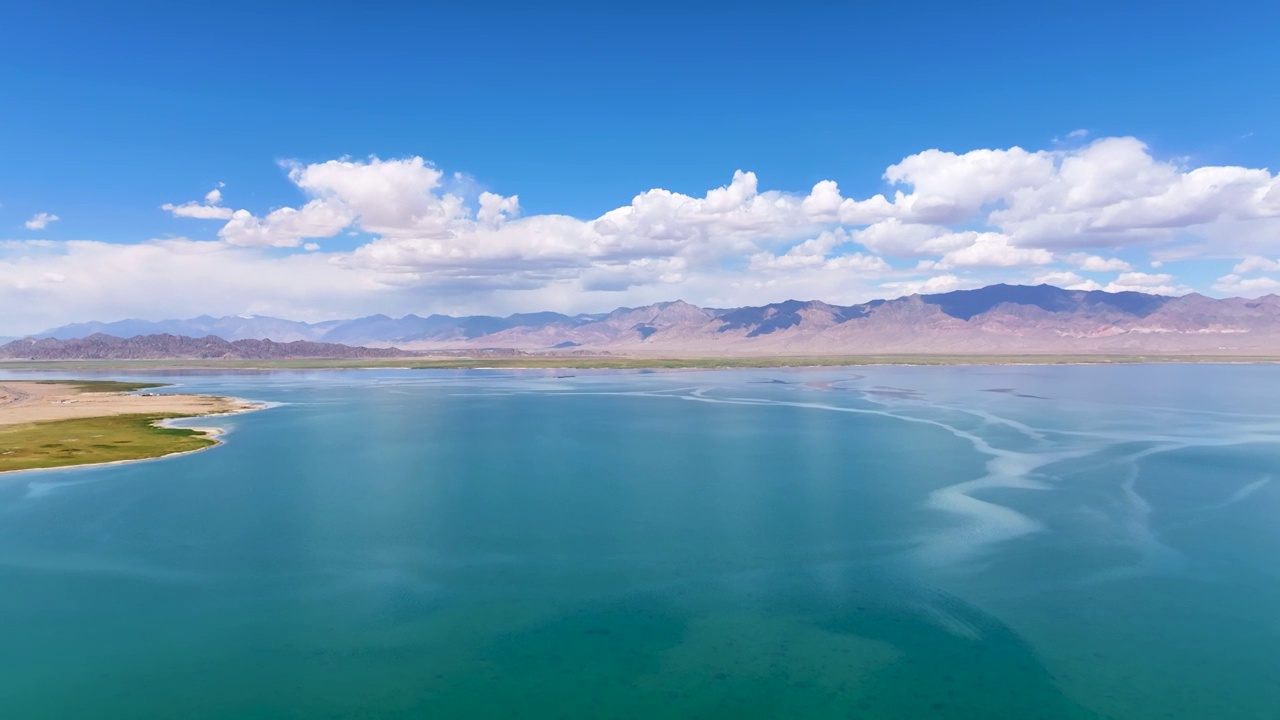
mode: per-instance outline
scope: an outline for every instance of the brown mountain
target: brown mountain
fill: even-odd
[[[155,359],[293,359],[308,358],[341,359],[389,358],[409,356],[413,354],[394,348],[372,348],[303,341],[281,342],[253,339],[229,341],[213,336],[195,338],[165,334],[146,335],[124,338],[97,333],[83,339],[22,339],[0,346],[0,358],[35,360],[132,360]]]
[[[1072,291],[1050,286],[996,285],[978,289],[877,301],[851,306],[793,300],[757,307],[706,309],[679,302],[619,310],[606,316],[579,316],[578,322],[540,326],[521,326],[471,338],[422,337],[406,339],[398,346],[426,351],[502,346],[534,351],[566,347],[646,355],[880,354],[884,353],[997,354],[1053,353],[1280,355],[1280,297],[1215,299],[1196,294],[1176,298],[1132,292]]]
[[[1280,355],[1280,297],[1214,299],[1199,294],[1171,297],[1131,292],[1075,291],[1049,286],[993,285],[985,288],[874,301],[849,307],[796,299],[757,307],[722,309],[703,308],[677,301],[595,315],[527,314],[506,317],[378,316],[310,325],[269,318],[251,319],[254,327],[282,332],[291,338],[304,331],[382,350],[314,342],[253,345],[258,341],[180,338],[150,335],[128,341],[98,339],[104,347],[49,346],[53,356],[110,357],[394,357],[406,351],[455,354],[486,354],[499,349],[524,352],[571,351],[650,355],[760,355],[925,353],[956,354],[1074,353]],[[242,333],[250,320],[199,318],[194,321],[167,321],[152,324],[180,328],[186,323],[232,327]],[[0,348],[0,356],[31,357],[42,351],[38,341],[24,340]],[[101,322],[50,330],[49,336],[74,337],[77,328],[106,327]],[[111,327],[147,327],[143,321],[119,321]]]

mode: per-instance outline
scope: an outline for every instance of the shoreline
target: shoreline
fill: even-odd
[[[107,381],[35,381],[7,380],[0,383],[0,410],[0,441],[5,442],[4,456],[18,454],[4,463],[18,467],[0,468],[0,476],[21,473],[77,469],[156,460],[199,452],[221,446],[229,429],[224,425],[199,426],[206,420],[267,409],[271,404],[228,396],[145,393],[127,383]],[[147,390],[163,386],[146,386]]]
[[[223,437],[229,433],[228,428],[221,426],[212,426],[205,428],[182,428],[171,425],[175,422],[196,419],[234,416],[277,407],[280,403],[253,401],[231,396],[215,396],[242,403],[248,406],[241,409],[214,414],[167,418],[160,419],[151,424],[157,427],[172,427],[176,429],[192,430],[213,441],[210,445],[204,447],[177,451],[158,456],[87,463],[52,467],[0,470],[0,478],[21,473],[30,473],[67,471],[157,461],[212,450],[225,444]]]
[[[199,371],[265,372],[284,370],[582,370],[757,369],[892,366],[1004,366],[1194,364],[1280,364],[1280,352],[1274,355],[1239,354],[978,354],[774,355],[746,356],[645,356],[599,355],[586,356],[528,355],[507,358],[426,356],[377,360],[294,359],[280,360],[196,360],[188,359],[0,361],[0,372],[92,372]]]
[[[116,460],[50,467],[25,468],[8,470],[0,470],[0,482],[6,477],[20,474],[62,472],[83,470],[120,465],[142,463],[167,459],[187,455],[191,455],[214,449],[226,443],[219,438],[226,433],[224,428],[216,428],[200,429],[201,435],[213,441],[210,445],[204,447],[177,451],[162,455],[140,458]],[[157,426],[167,420],[156,421]],[[180,419],[182,418],[172,418],[166,420]]]

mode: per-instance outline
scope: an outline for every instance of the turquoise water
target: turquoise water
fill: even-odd
[[[228,428],[227,444],[211,451],[153,462],[0,477],[0,717],[11,718],[1188,718],[1280,718],[1280,396],[1280,366],[896,368],[636,373],[373,371],[163,376],[184,391],[216,392],[281,403],[269,410],[212,422]]]

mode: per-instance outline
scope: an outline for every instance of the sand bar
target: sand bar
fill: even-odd
[[[171,414],[187,416],[201,416],[234,413],[258,409],[261,405],[237,399],[203,395],[108,392],[86,391],[72,383],[65,384],[24,381],[0,381],[0,426],[106,416],[152,414]]]
[[[221,428],[175,428],[171,421],[181,418],[218,416],[258,409],[266,406],[234,398],[200,395],[154,393],[155,385],[106,381],[0,381],[0,474],[147,460],[200,451],[220,444]]]

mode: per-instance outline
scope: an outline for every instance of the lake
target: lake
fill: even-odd
[[[1187,718],[1280,719],[1280,366],[1159,364],[1110,366],[892,367],[667,372],[325,371],[126,376],[178,383],[171,391],[217,393],[279,403],[265,411],[190,423],[227,427],[226,444],[205,452],[141,463],[0,476],[0,716],[15,718]]]

